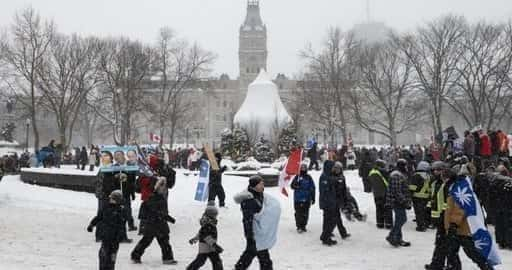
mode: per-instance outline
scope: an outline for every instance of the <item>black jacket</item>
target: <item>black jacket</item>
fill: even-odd
[[[140,216],[141,222],[143,222],[143,235],[152,235],[156,236],[169,234],[170,232],[167,222],[174,222],[173,218],[169,216],[168,211],[167,202],[164,196],[155,192],[150,197],[147,201],[142,204],[142,208]]]
[[[220,170],[214,171],[216,170],[210,170],[209,181],[209,185],[216,186],[221,186],[222,184],[222,174],[228,169],[226,168],[228,167],[224,166],[219,169]]]
[[[235,202],[240,203],[242,212],[243,218],[244,235],[249,241],[254,240],[254,236],[253,225],[254,215],[262,210],[263,201],[264,197],[263,198],[263,193],[259,193],[255,191],[251,188],[248,188],[247,190],[235,196]]]
[[[80,153],[80,163],[83,164],[87,164],[88,162],[88,155],[87,150],[83,149],[82,149]]]
[[[97,216],[92,219],[89,226],[92,227],[96,226],[100,222],[102,222],[102,229],[99,236],[102,241],[109,242],[118,242],[124,239],[125,224],[127,217],[127,213],[121,205],[110,203],[100,211]]]
[[[336,208],[337,204],[337,188],[336,178],[332,177],[331,170],[334,165],[333,161],[328,160],[324,162],[323,171],[322,175],[320,176],[319,183],[319,207],[323,210]]]
[[[384,181],[384,180],[389,183],[388,177],[388,173],[384,170],[382,169],[378,169],[378,170],[382,176],[382,177],[377,174],[373,174],[368,176],[368,179],[371,184],[372,191],[375,198],[384,198],[386,193],[387,187]],[[381,178],[383,177],[384,179]]]

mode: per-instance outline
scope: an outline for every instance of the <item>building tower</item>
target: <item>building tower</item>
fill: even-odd
[[[246,90],[249,84],[258,76],[260,69],[267,69],[267,34],[266,27],[263,23],[260,14],[259,0],[248,0],[247,5],[247,13],[244,23],[240,26],[239,41],[239,77],[241,89]]]

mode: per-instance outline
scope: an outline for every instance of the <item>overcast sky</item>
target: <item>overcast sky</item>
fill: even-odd
[[[67,33],[76,32],[103,36],[110,35],[123,35],[149,42],[154,42],[159,28],[163,26],[170,26],[182,37],[196,41],[202,46],[214,52],[219,56],[214,68],[214,74],[228,73],[232,78],[236,78],[238,73],[238,31],[246,12],[246,0],[53,0],[0,0],[0,25],[4,27],[9,25],[16,10],[31,5],[44,17],[53,19],[57,24],[60,31]],[[302,64],[297,53],[310,41],[315,45],[321,42],[329,25],[337,25],[346,30],[366,20],[366,0],[260,0],[263,20],[268,30],[269,70],[272,74],[283,73],[291,76],[301,68]],[[444,14],[451,13],[464,15],[471,20],[485,19],[491,21],[505,21],[512,17],[512,0],[371,0],[371,18],[401,31],[409,30],[420,24]]]

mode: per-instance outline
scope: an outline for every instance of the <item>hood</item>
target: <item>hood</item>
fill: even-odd
[[[429,163],[425,161],[420,161],[422,162],[419,162],[417,169],[417,171],[423,171],[425,172],[430,171],[430,165]]]
[[[250,192],[247,190],[245,190],[235,195],[234,198],[235,203],[239,204],[244,201],[249,199],[253,199],[254,197],[254,195]]]
[[[323,168],[323,174],[328,176],[329,174],[330,176],[333,167],[335,163],[335,162],[330,160],[326,160],[324,163]]]

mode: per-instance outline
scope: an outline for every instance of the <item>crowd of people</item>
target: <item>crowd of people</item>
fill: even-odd
[[[464,210],[455,198],[453,187],[462,181],[468,181],[485,214],[485,225],[495,225],[494,238],[501,249],[512,249],[512,210],[502,206],[512,203],[512,173],[508,138],[498,131],[492,136],[480,130],[475,132],[465,132],[464,141],[459,144],[449,140],[442,145],[434,142],[427,148],[417,145],[381,148],[362,148],[344,147],[333,153],[321,149],[315,144],[305,153],[309,160],[304,160],[300,167],[300,173],[293,178],[290,186],[293,191],[295,225],[299,234],[307,232],[310,209],[317,202],[323,213],[322,231],[319,238],[323,245],[332,246],[337,244],[334,233],[336,229],[342,240],[351,236],[342,219],[366,221],[366,215],[359,212],[358,203],[346,183],[344,170],[358,168],[365,192],[373,194],[375,206],[376,228],[390,231],[385,239],[394,248],[405,248],[413,245],[402,232],[402,227],[407,221],[407,211],[414,210],[416,229],[420,233],[436,230],[431,261],[424,266],[426,270],[463,269],[458,254],[460,247],[483,270],[493,269],[493,265],[476,248]],[[131,261],[140,264],[145,250],[155,238],[161,249],[163,264],[177,264],[170,242],[169,224],[176,221],[167,211],[168,191],[174,187],[176,173],[173,168],[184,165],[192,169],[199,167],[201,159],[209,159],[202,151],[180,151],[186,159],[172,157],[171,152],[164,153],[160,151],[149,153],[144,149],[142,155],[147,155],[147,164],[150,170],[136,173],[124,172],[100,173],[96,194],[98,199],[98,212],[87,227],[88,232],[96,228],[96,241],[103,242],[99,252],[100,269],[114,269],[119,243],[131,243],[126,231],[138,231],[142,237],[131,252]],[[262,177],[254,176],[249,179],[248,188],[235,196],[235,202],[240,203],[246,247],[235,266],[236,270],[247,269],[254,258],[258,258],[262,270],[274,269],[269,250],[276,240],[261,239],[275,234],[277,230],[263,233],[254,227],[255,219],[266,218],[260,213],[265,211],[272,221],[279,220],[279,209],[272,213],[272,197],[264,193],[264,183]],[[200,269],[209,258],[214,269],[224,269],[220,254],[225,250],[218,244],[216,199],[219,207],[225,207],[226,198],[222,183],[222,175],[226,168],[220,165],[220,170],[210,170],[208,205],[199,220],[199,231],[189,242],[198,245],[198,255],[185,269]],[[88,151],[84,148],[74,154],[80,157],[76,167],[83,170],[87,164],[97,167],[99,149],[93,147]],[[137,228],[131,205],[137,191],[141,196],[142,203],[138,213],[139,224]],[[323,170],[316,188],[315,180],[309,173],[311,169]],[[222,156],[216,152],[216,161],[221,165]]]

